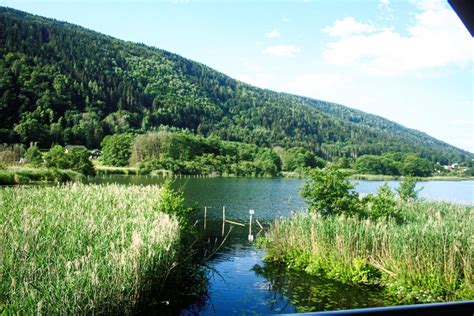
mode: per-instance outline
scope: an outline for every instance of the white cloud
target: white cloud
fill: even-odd
[[[376,29],[371,25],[358,22],[352,17],[347,17],[341,20],[336,20],[333,26],[326,26],[322,31],[332,36],[344,37],[349,36],[353,34],[358,34],[372,32]]]
[[[394,11],[391,6],[390,0],[380,0],[378,6],[379,13],[377,17],[379,20],[392,21],[394,18]]]
[[[381,9],[385,9],[390,7],[390,0],[380,0],[379,3],[378,8]]]
[[[290,22],[290,20],[287,16],[283,16],[281,19],[282,22],[286,23]]]
[[[392,29],[383,29],[371,34],[357,34],[347,35],[340,31],[340,39],[326,44],[323,54],[324,59],[329,64],[358,67],[365,72],[381,75],[400,75],[411,72],[452,65],[465,66],[473,61],[474,43],[469,34],[453,11],[445,7],[442,2],[429,0],[416,3],[422,11],[415,16],[416,20],[415,24],[407,28],[408,35],[403,35]]]
[[[277,29],[273,29],[272,31],[265,33],[265,36],[268,38],[276,38],[280,37],[281,34],[280,33]]]
[[[293,57],[301,51],[302,50],[298,47],[291,45],[277,45],[273,46],[270,46],[266,48],[262,51],[262,53],[269,56],[278,57]]]

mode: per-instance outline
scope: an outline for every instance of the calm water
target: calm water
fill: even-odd
[[[214,178],[188,178],[176,180],[175,185],[183,190],[187,204],[199,207],[194,219],[198,221],[195,226],[205,235],[204,242],[210,250],[225,241],[222,247],[214,254],[209,262],[209,295],[204,305],[194,306],[181,312],[185,314],[198,313],[204,315],[253,314],[284,313],[357,308],[372,306],[382,306],[391,304],[378,290],[361,287],[344,285],[334,281],[316,278],[296,273],[285,273],[276,266],[270,266],[263,263],[264,251],[254,248],[249,240],[249,226],[222,225],[222,207],[226,206],[226,219],[248,224],[249,218],[249,209],[255,209],[255,218],[264,226],[263,230],[253,221],[251,234],[255,238],[264,232],[270,221],[276,218],[289,216],[294,212],[305,211],[306,207],[298,193],[304,180],[297,179]],[[474,205],[474,181],[438,181],[418,183],[419,188],[424,187],[419,196],[431,200],[443,200]],[[142,177],[106,176],[97,178],[96,182],[117,182],[127,184],[152,184],[161,183],[162,179],[151,177]],[[362,194],[373,193],[384,182],[372,181],[357,181],[357,191]],[[206,230],[204,230],[204,206],[207,206]],[[390,186],[394,188],[398,185],[398,181],[389,181]]]

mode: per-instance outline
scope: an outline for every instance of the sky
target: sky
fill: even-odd
[[[416,129],[463,149],[474,153],[474,40],[447,2],[439,0],[295,0],[291,1],[211,0],[175,0],[163,1],[141,0],[87,0],[83,1],[51,0],[0,0],[0,5],[76,24],[118,38],[164,49],[205,64],[232,77],[259,87],[296,94],[338,103],[387,118],[410,128]]]

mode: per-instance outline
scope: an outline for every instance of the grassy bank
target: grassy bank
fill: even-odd
[[[25,184],[39,182],[60,182],[79,181],[83,179],[84,175],[75,171],[69,170],[54,169],[40,168],[18,167],[9,167],[5,169],[0,169],[0,185],[4,185]]]
[[[170,272],[178,270],[177,263],[180,239],[179,221],[173,216],[159,212],[161,189],[155,186],[129,186],[109,185],[105,186],[72,184],[58,187],[26,187],[4,188],[0,190],[0,290],[0,309],[15,314],[89,314],[132,313],[137,311],[138,306],[151,297],[158,302],[162,301],[163,286]]]
[[[95,168],[97,174],[114,175],[112,174],[123,175],[137,175],[140,173],[139,172],[138,168],[134,167],[114,167],[110,166],[96,165]]]
[[[402,180],[407,177],[403,176],[377,175],[366,174],[350,174],[349,177],[352,180],[380,181]],[[470,176],[451,176],[445,175],[447,176],[441,176],[419,177],[409,177],[419,181],[457,181],[474,180],[474,177]]]
[[[353,217],[323,217],[312,214],[304,214],[275,222],[268,232],[266,243],[268,254],[267,260],[281,262],[290,269],[301,270],[314,275],[320,275],[349,283],[370,284],[383,287],[399,304],[408,303],[474,299],[473,271],[474,253],[473,232],[474,208],[444,203],[426,202],[398,203],[398,207],[402,210],[403,218],[401,223],[394,220],[381,218],[377,220],[361,219]]]

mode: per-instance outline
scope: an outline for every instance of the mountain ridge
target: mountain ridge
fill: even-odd
[[[2,72],[0,92],[3,96],[0,106],[0,119],[6,123],[0,130],[0,142],[24,142],[37,141],[44,145],[55,143],[79,143],[97,147],[104,135],[130,131],[147,131],[163,125],[185,128],[202,135],[216,135],[223,139],[252,143],[262,146],[302,146],[327,159],[342,157],[355,157],[365,154],[379,154],[390,151],[415,152],[433,161],[444,163],[469,159],[474,155],[423,133],[376,115],[367,113],[338,104],[266,89],[261,89],[234,79],[206,65],[156,47],[120,40],[77,25],[46,18],[0,6],[0,68]],[[14,114],[12,108],[18,108],[20,113]]]

